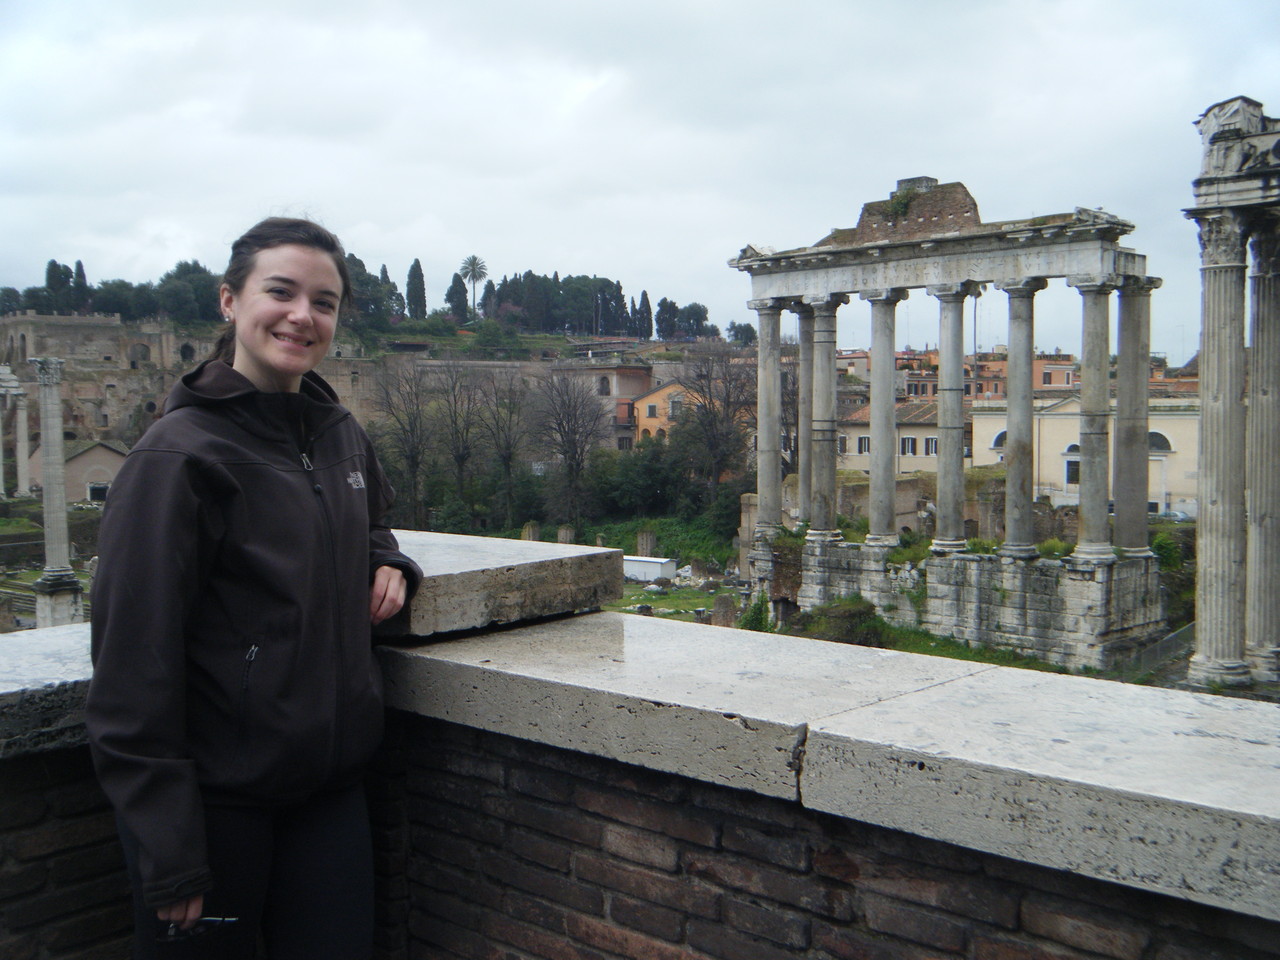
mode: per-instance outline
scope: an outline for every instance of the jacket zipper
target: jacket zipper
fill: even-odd
[[[239,730],[239,739],[243,745],[247,733],[247,720],[250,677],[253,665],[260,648],[257,644],[251,644],[245,654],[240,695],[240,705],[238,722]]]

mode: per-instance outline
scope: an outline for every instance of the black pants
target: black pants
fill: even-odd
[[[259,956],[260,940],[270,960],[368,960],[373,940],[373,864],[368,810],[362,785],[319,796],[298,805],[277,809],[208,805],[205,810],[209,860],[216,887],[204,896],[203,917],[239,917],[238,921],[173,943],[156,942],[156,933],[167,927],[159,922],[153,909],[142,905],[136,863],[136,843],[123,828],[121,834],[134,893],[135,915],[135,960],[187,960],[193,958],[248,960]]]

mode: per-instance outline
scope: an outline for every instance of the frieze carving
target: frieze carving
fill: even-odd
[[[1194,217],[1199,229],[1202,266],[1241,266],[1245,260],[1245,222],[1242,216],[1230,211],[1222,211],[1211,215]]]

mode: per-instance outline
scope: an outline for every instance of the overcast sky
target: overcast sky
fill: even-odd
[[[863,203],[886,197],[900,178],[924,175],[967,184],[987,222],[1099,206],[1138,225],[1126,244],[1147,255],[1149,272],[1165,279],[1153,300],[1153,348],[1180,364],[1196,349],[1199,319],[1198,249],[1194,225],[1183,218],[1201,153],[1193,121],[1213,102],[1245,94],[1280,116],[1280,4],[1272,0],[830,0],[650,0],[637,4],[567,0],[449,3],[406,0],[179,3],[168,0],[0,0],[0,286],[41,285],[47,260],[83,261],[89,279],[155,280],[181,258],[223,268],[229,242],[265,214],[307,215],[320,220],[375,272],[383,263],[402,288],[413,258],[423,260],[430,307],[440,306],[451,275],[469,253],[485,258],[493,279],[515,272],[594,274],[620,280],[627,295],[703,302],[719,327],[748,320],[749,278],[725,265],[747,242],[782,249],[814,243],[835,226],[854,226]],[[1079,295],[1057,281],[1037,299],[1037,345],[1079,352]],[[937,302],[918,293],[899,308],[899,342],[919,347],[937,340]],[[984,348],[1005,340],[1005,296],[990,290],[980,302],[978,340]],[[869,343],[869,306],[855,303],[840,310],[840,345]]]

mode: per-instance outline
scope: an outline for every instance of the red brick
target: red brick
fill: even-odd
[[[542,800],[565,804],[572,803],[576,783],[573,779],[559,772],[536,767],[515,767],[509,772],[508,785],[511,790]]]
[[[499,915],[490,915],[486,920],[483,931],[484,935],[548,960],[608,960],[595,950],[574,943],[567,937],[550,933],[540,928],[515,921]]]
[[[567,839],[591,847],[599,847],[603,824],[577,814],[570,808],[558,807],[512,798],[495,798],[486,800],[482,808],[487,815]]]
[[[509,891],[504,901],[505,913],[514,919],[541,927],[549,931],[562,934],[566,932],[566,917],[569,911],[564,907],[516,892]]]
[[[54,858],[51,864],[51,878],[55,884],[61,884],[111,873],[119,874],[122,884],[125,884],[123,854],[118,844],[114,841],[70,852]]]
[[[443,832],[452,833],[488,844],[496,845],[501,843],[503,835],[503,822],[474,810],[415,797],[411,799],[408,805],[411,822],[425,824]]]
[[[600,919],[571,913],[567,918],[567,932],[577,940],[599,948],[608,952],[637,960],[692,960],[696,955],[689,948],[659,941],[640,932]]]
[[[996,935],[974,934],[972,941],[972,960],[1096,960],[1095,956],[1088,955],[1069,947],[1007,935]]]
[[[45,799],[41,794],[35,792],[7,798],[0,798],[0,830],[7,831],[36,824],[43,818],[47,809]],[[5,776],[10,776],[11,772],[6,770]]]
[[[439,772],[416,769],[410,769],[406,776],[407,782],[411,795],[428,798],[468,809],[476,809],[485,798],[498,792],[494,785],[481,780],[458,777]]]
[[[740,890],[841,920],[849,920],[853,914],[850,890],[826,884],[810,875],[798,875],[784,872],[757,863],[708,854],[704,855],[685,855],[684,865],[687,873],[718,885]]]
[[[645,868],[619,863],[607,857],[578,853],[575,858],[575,873],[580,879],[657,904],[700,916],[713,918],[718,915],[719,893],[686,877],[674,877]]]
[[[784,909],[776,905],[763,906],[741,899],[725,899],[722,906],[722,913],[726,924],[742,932],[766,939],[787,947],[803,948],[808,946],[810,938],[810,919],[805,915]]]
[[[530,864],[520,863],[499,855],[494,854],[484,857],[481,867],[487,876],[516,888],[591,914],[602,915],[604,908],[603,893],[599,889]]]
[[[122,891],[115,904],[103,908],[60,918],[44,927],[41,939],[53,955],[62,957],[67,950],[109,937],[117,937],[131,929],[133,925],[131,899]]]
[[[642,799],[624,794],[603,791],[590,786],[580,786],[575,794],[575,802],[581,808],[608,818],[654,831],[665,835],[705,846],[714,846],[716,842],[716,828],[714,823],[691,813],[689,807]]]
[[[10,902],[5,906],[4,917],[7,926],[13,931],[37,925],[44,925],[80,910],[121,903],[127,899],[127,887],[119,877],[109,877],[89,882],[70,885],[39,895]]]
[[[778,947],[728,928],[723,925],[696,920],[690,920],[687,937],[690,944],[705,953],[722,960],[793,960],[797,956],[792,950]]]
[[[904,939],[950,951],[964,951],[968,937],[968,927],[962,922],[939,912],[874,895],[868,895],[862,900],[866,925],[873,931],[892,935]]]
[[[806,839],[797,837],[793,832],[775,829],[767,831],[754,829],[738,825],[727,825],[722,830],[721,843],[724,848],[756,859],[801,872],[808,870],[810,865],[809,847]]]
[[[36,891],[45,885],[47,874],[47,864],[42,861],[21,866],[0,870],[0,901]]]
[[[607,852],[628,860],[671,872],[678,868],[679,850],[675,841],[664,835],[611,823],[605,825],[601,840],[601,848]]]
[[[701,784],[694,784],[690,793],[690,800],[694,806],[719,813],[724,813],[776,827],[797,830],[805,829],[812,824],[802,807],[796,802],[767,797],[745,791],[730,790]]]
[[[814,869],[817,873],[855,884],[860,891],[873,891],[892,898],[934,907],[1011,929],[1017,926],[1019,905],[1016,891],[1008,885],[967,874],[954,874],[906,861],[896,861],[873,857],[832,846],[815,853]]]
[[[1197,936],[1179,933],[1176,943],[1167,943],[1160,946],[1155,953],[1153,960],[1264,960],[1264,954],[1242,947],[1213,942]],[[1265,958],[1276,956],[1276,951],[1266,951]],[[1276,946],[1280,947],[1280,941],[1276,941]]]
[[[439,861],[467,869],[475,869],[477,862],[486,850],[468,840],[422,827],[414,827],[411,831],[411,849],[433,861]]]
[[[85,946],[58,954],[59,960],[120,960],[131,955],[133,938],[131,929],[127,935],[118,938]],[[3,944],[0,944],[0,957],[4,957],[8,960],[12,960],[3,948]]]
[[[87,777],[86,779],[62,785],[49,791],[46,795],[50,812],[56,817],[73,817],[88,813],[102,812],[110,809],[109,804],[95,778]]]
[[[413,904],[417,907],[427,903],[438,894],[455,895],[469,903],[495,909],[501,906],[503,889],[480,875],[458,872],[438,863],[432,863],[423,858],[410,858],[407,872],[411,882],[410,893]]]
[[[678,911],[614,893],[609,899],[609,916],[614,921],[670,942],[677,942],[684,938],[685,915]]]
[[[934,948],[890,940],[849,927],[843,927],[816,921],[813,931],[813,945],[837,960],[956,960],[957,954],[940,951]]]
[[[572,853],[568,845],[563,841],[550,839],[522,829],[512,829],[508,834],[505,848],[523,859],[531,861],[562,873],[567,873],[570,866]]]
[[[623,792],[639,794],[655,799],[671,803],[686,804],[689,792],[688,782],[682,778],[629,765],[619,765],[606,768],[601,781]]]
[[[497,960],[501,955],[489,942],[485,935],[475,931],[462,928],[445,921],[413,915],[410,921],[410,933],[412,937],[449,951],[445,954],[411,949],[416,956],[429,956],[454,958],[461,957],[472,960]]]
[[[34,935],[10,936],[0,935],[0,956],[8,960],[38,960],[40,949],[39,943]]]
[[[1147,932],[1131,921],[1113,912],[1042,894],[1031,894],[1024,899],[1022,909],[1022,929],[1050,940],[1120,960],[1140,960],[1149,939]]]
[[[117,834],[114,817],[109,811],[72,820],[50,820],[35,828],[10,836],[6,845],[9,852],[18,860],[29,860],[51,855],[59,852],[115,839]]]

